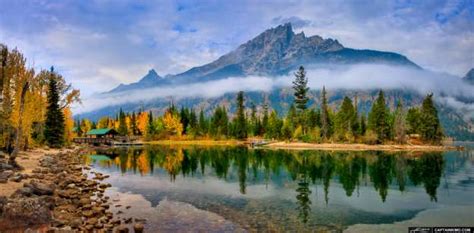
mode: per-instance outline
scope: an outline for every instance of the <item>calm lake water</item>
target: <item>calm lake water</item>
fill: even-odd
[[[115,212],[129,204],[131,208],[123,213],[133,217],[147,219],[146,228],[152,231],[200,231],[213,232],[250,231],[313,231],[326,230],[341,231],[359,227],[359,231],[376,231],[370,226],[415,220],[419,216],[431,214],[430,210],[438,210],[430,219],[438,218],[456,225],[474,225],[474,150],[470,149],[462,152],[347,152],[301,151],[251,149],[239,147],[188,147],[148,146],[141,148],[129,148],[100,151],[84,156],[85,163],[90,164],[95,170],[111,176],[107,181],[114,186],[107,194],[124,206],[115,208]],[[431,224],[421,219],[410,224]],[[467,209],[467,213],[456,211],[457,207]]]

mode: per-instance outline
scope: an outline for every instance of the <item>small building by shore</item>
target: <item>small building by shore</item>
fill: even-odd
[[[86,133],[86,137],[91,138],[109,138],[113,139],[118,133],[115,129],[103,128],[99,129],[93,129],[91,130]]]

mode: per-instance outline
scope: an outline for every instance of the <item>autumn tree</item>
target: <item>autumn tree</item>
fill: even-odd
[[[64,115],[59,105],[60,97],[57,80],[54,76],[55,75],[53,66],[51,67],[49,83],[48,100],[48,104],[46,116],[45,129],[45,133],[44,133],[47,144],[51,147],[57,148],[61,147],[64,143],[64,130],[65,124]]]
[[[175,135],[179,137],[182,135],[183,130],[183,126],[180,119],[179,114],[176,113],[172,111],[168,110],[169,111],[166,111],[163,117],[163,124],[166,131],[171,135]]]

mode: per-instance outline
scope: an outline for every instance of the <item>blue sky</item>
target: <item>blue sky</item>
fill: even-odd
[[[12,47],[17,47],[28,57],[28,64],[37,68],[47,68],[53,65],[86,96],[93,93],[106,91],[121,83],[129,83],[137,80],[153,67],[160,75],[182,72],[192,67],[210,62],[269,28],[287,22],[292,22],[295,32],[304,31],[306,35],[318,35],[337,39],[346,47],[374,49],[402,53],[426,69],[462,76],[474,65],[474,0],[454,1],[413,1],[409,0],[389,1],[374,1],[368,0],[346,1],[339,0],[323,1],[151,1],[129,0],[118,1],[106,0],[79,1],[65,0],[52,1],[38,0],[0,0],[0,42]]]

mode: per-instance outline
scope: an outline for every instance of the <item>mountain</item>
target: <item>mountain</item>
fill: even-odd
[[[137,82],[126,85],[127,84],[121,84],[115,88],[108,92],[110,93],[127,91],[128,90],[138,89],[145,88],[159,84],[165,81],[165,78],[162,77],[158,75],[154,69],[151,69],[144,77]]]
[[[308,37],[302,32],[295,35],[290,24],[285,24],[269,29],[212,62],[175,75],[167,75],[161,78],[153,69],[137,82],[126,85],[122,84],[109,92],[101,94],[97,99],[107,100],[107,95],[128,97],[126,91],[155,87],[160,87],[152,90],[158,92],[162,86],[164,90],[168,85],[189,84],[232,77],[244,77],[250,75],[259,75],[271,77],[288,74],[301,65],[308,67],[329,67],[333,65],[341,66],[364,63],[375,64],[386,64],[411,68],[421,70],[421,68],[404,56],[396,53],[371,50],[361,50],[344,47],[337,39],[324,39],[317,35]],[[157,98],[140,101],[125,101],[119,104],[115,104],[75,116],[79,118],[88,118],[95,121],[104,116],[115,116],[120,108],[127,112],[138,111],[151,111],[157,114],[162,114],[171,102],[171,98]],[[439,115],[446,134],[460,140],[474,140],[474,119],[466,119],[468,115],[459,110],[442,103],[437,103],[439,107]],[[285,114],[293,100],[293,93],[291,88],[287,87],[273,89],[267,92],[259,91],[247,91],[245,95],[247,108],[252,103],[256,105],[260,112],[265,103],[280,114]],[[177,106],[184,106],[196,109],[201,109],[209,114],[218,106],[225,106],[231,114],[235,111],[235,93],[228,93],[221,96],[210,98],[197,97],[172,99]],[[329,102],[335,112],[345,95],[352,97],[358,95],[358,104],[357,108],[361,114],[367,114],[373,101],[377,95],[378,89],[374,88],[363,90],[355,90],[343,89],[329,90]],[[419,106],[425,96],[407,89],[395,89],[385,88],[386,96],[389,106],[393,109],[396,102],[401,98],[406,107]],[[311,89],[309,93],[309,107],[319,107],[320,91]],[[474,73],[472,69],[464,79],[472,83]],[[465,104],[472,104],[469,99],[456,99]],[[205,93],[209,90],[201,90]]]
[[[468,73],[464,76],[463,80],[473,85],[474,85],[474,68],[471,68]]]
[[[241,45],[236,49],[222,56],[216,60],[208,64],[194,68],[176,75],[170,75],[165,78],[157,78],[143,79],[138,82],[127,85],[122,84],[109,92],[118,92],[136,89],[144,86],[149,87],[174,84],[186,84],[205,81],[221,79],[233,76],[262,75],[270,76],[287,74],[301,65],[309,66],[314,65],[332,65],[365,63],[378,64],[386,64],[407,66],[415,68],[420,68],[417,65],[404,56],[393,52],[385,52],[373,50],[346,48],[335,39],[324,39],[317,35],[306,37],[304,32],[296,34],[293,32],[291,24],[287,23],[267,30],[256,37]]]

